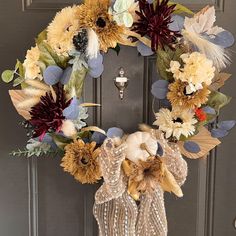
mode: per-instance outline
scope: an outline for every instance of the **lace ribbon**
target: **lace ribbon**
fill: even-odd
[[[124,144],[117,147],[112,139],[108,139],[103,143],[100,159],[104,181],[103,185],[100,188],[95,195],[94,215],[98,223],[100,236],[167,236],[167,222],[164,201],[164,194],[162,188],[159,186],[154,192],[147,194],[141,196],[139,205],[138,206],[132,197],[127,194],[127,180],[121,168],[121,164],[125,158],[125,152],[126,145]],[[179,185],[182,185],[185,181],[187,174],[187,164],[183,159],[176,145],[174,144],[170,146],[164,138],[158,133],[152,133],[164,150],[164,155],[163,159],[170,172],[174,175]]]

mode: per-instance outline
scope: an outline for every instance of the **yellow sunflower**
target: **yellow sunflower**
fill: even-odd
[[[69,51],[73,48],[73,37],[78,33],[79,27],[79,23],[77,17],[76,19],[76,14],[78,6],[73,6],[71,7],[67,7],[63,9],[59,12],[56,15],[54,19],[50,24],[47,29],[47,40],[50,46],[54,49],[57,54],[67,56]]]
[[[80,138],[79,140],[75,140],[73,143],[69,144],[65,147],[65,155],[62,159],[61,167],[62,166],[64,170],[64,171],[69,172],[72,176],[73,174],[74,178],[83,184],[87,183],[91,184],[96,183],[100,178],[101,180],[101,173],[99,164],[98,159],[99,153],[100,155],[100,150],[99,148],[95,149],[96,148],[96,144],[95,142],[89,143],[84,143]]]
[[[104,51],[105,53],[110,48],[115,48],[117,44],[117,43],[122,42],[122,34],[124,30],[124,26],[119,26],[114,20],[112,15],[110,13],[109,15],[109,10],[110,0],[101,0],[97,1],[91,0],[85,0],[85,3],[81,5],[81,6],[77,8],[77,17],[79,21],[81,28],[90,28],[95,31],[99,39],[100,46],[100,50]]]
[[[179,80],[174,81],[176,82],[170,84],[169,86],[169,90],[170,90],[167,95],[168,100],[170,101],[173,107],[180,107],[184,109],[194,109],[199,107],[207,102],[210,91],[209,91],[207,86],[203,84],[203,88],[198,90],[197,91],[190,94],[186,94],[186,87],[188,84]]]

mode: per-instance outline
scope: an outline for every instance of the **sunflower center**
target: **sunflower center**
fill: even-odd
[[[179,123],[183,124],[183,120],[179,117],[178,117],[172,121],[175,123]]]
[[[83,156],[80,161],[83,165],[87,165],[89,162],[89,158],[86,154],[86,156]]]
[[[104,18],[100,17],[99,17],[96,22],[96,25],[101,28],[104,28],[106,26],[106,22]]]

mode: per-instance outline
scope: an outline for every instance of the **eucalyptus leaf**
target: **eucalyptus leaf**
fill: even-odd
[[[229,132],[226,130],[221,129],[217,128],[219,129],[212,129],[211,132],[212,137],[217,138],[222,138],[228,135]]]
[[[75,120],[76,120],[79,115],[79,103],[77,98],[75,97],[74,97],[71,102],[69,106],[63,110],[63,117],[64,115],[66,119]]]
[[[207,106],[203,108],[203,111],[208,114],[215,115],[216,115],[216,113],[215,109],[211,108],[213,107]]]
[[[173,15],[171,19],[172,21],[173,22],[169,24],[169,29],[173,31],[177,31],[181,32],[184,27],[184,17],[177,15]]]
[[[14,78],[13,87],[15,87],[19,85],[23,82],[25,81],[25,79],[21,77],[17,77],[15,80]]]
[[[43,74],[43,77],[46,84],[50,85],[54,85],[59,82],[63,74],[63,70],[58,66],[54,65],[50,66],[48,66],[45,70]]]
[[[69,81],[71,77],[72,71],[72,67],[67,67],[64,71],[62,76],[60,80],[61,84],[66,85]]]
[[[101,64],[99,66],[95,68],[91,68],[88,73],[89,73],[89,75],[93,78],[99,78],[102,74],[104,70],[104,66],[105,65]]]
[[[122,129],[115,127],[111,127],[113,128],[109,128],[107,132],[107,137],[112,138],[113,138],[117,137],[122,138],[124,134],[124,131]]]
[[[4,72],[3,70],[1,77],[4,82],[7,83],[11,82],[14,78],[14,71],[12,70],[5,70]]]
[[[169,82],[166,80],[159,80],[154,83],[153,83],[152,87],[151,92],[153,96],[159,99],[165,99],[168,92],[168,88]]]
[[[156,155],[161,156],[163,156],[164,152],[164,151],[161,144],[158,142],[157,141],[158,145],[158,148],[156,154]]]
[[[150,56],[154,54],[154,53],[151,48],[147,46],[143,43],[142,42],[138,42],[137,47],[138,52],[143,56]]]
[[[227,48],[233,46],[234,42],[235,44],[235,39],[232,33],[228,31],[225,30],[216,35],[215,36],[211,41],[215,44],[216,44],[224,48]]]
[[[193,153],[199,153],[201,150],[200,146],[195,142],[191,141],[185,141],[183,147],[184,147],[186,151]]]
[[[63,150],[67,144],[71,143],[72,141],[72,140],[63,136],[59,134],[51,134],[53,140],[57,146],[59,148]]]
[[[107,137],[107,136],[99,132],[95,132],[92,134],[91,141],[93,141],[97,143],[97,145],[102,145],[104,141]]]
[[[97,57],[96,58],[88,59],[88,64],[89,68],[95,68],[101,65],[102,63],[103,65],[103,57],[101,53],[98,53]]]
[[[36,41],[37,44],[39,44],[43,41],[47,39],[47,29],[44,29],[43,31],[39,33],[35,41]]]
[[[217,127],[220,129],[228,131],[230,130],[235,126],[236,122],[235,120],[230,120],[226,121],[222,121],[217,124]]]

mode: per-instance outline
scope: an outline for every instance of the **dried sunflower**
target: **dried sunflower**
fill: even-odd
[[[65,155],[62,159],[61,167],[62,166],[64,170],[64,171],[69,172],[72,176],[73,174],[74,178],[83,184],[87,183],[92,184],[97,182],[101,177],[101,173],[99,164],[98,159],[99,153],[100,155],[100,150],[99,148],[95,149],[96,148],[96,144],[95,142],[89,143],[84,143],[80,138],[79,140],[75,140],[73,143],[69,144],[65,147]]]
[[[104,0],[96,1],[86,0],[84,4],[80,5],[80,6],[77,10],[77,17],[82,28],[90,28],[95,31],[99,39],[100,46],[100,50],[104,51],[105,53],[110,48],[115,48],[117,45],[117,43],[122,42],[122,35],[124,30],[124,26],[120,26],[113,20],[113,16],[109,13],[109,9],[110,1],[108,0]]]
[[[189,94],[187,94],[186,90],[186,86],[189,84],[178,80],[174,81],[176,82],[170,84],[169,86],[169,90],[170,90],[167,95],[168,100],[170,101],[173,107],[181,107],[184,109],[194,109],[200,107],[201,105],[206,103],[208,99],[208,96],[210,93],[207,86],[203,84],[203,88]]]

